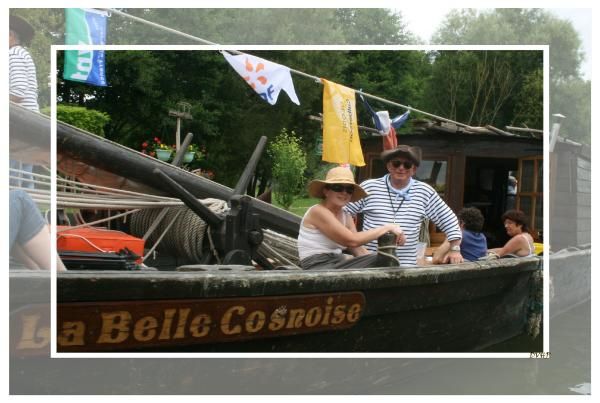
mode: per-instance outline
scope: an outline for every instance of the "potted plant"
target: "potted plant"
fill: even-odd
[[[155,149],[156,153],[156,157],[160,160],[164,161],[168,161],[170,159],[173,152],[173,148],[163,143],[160,143]]]
[[[185,154],[184,155],[183,162],[185,163],[189,163],[196,159],[200,160],[202,157],[202,152],[199,150],[198,145],[194,144],[190,144],[187,149]]]
[[[145,141],[141,144],[142,147],[141,152],[150,156],[155,157],[163,161],[168,161],[171,157],[173,151],[173,147],[167,145],[162,142],[158,137],[154,137],[153,140],[149,140]]]

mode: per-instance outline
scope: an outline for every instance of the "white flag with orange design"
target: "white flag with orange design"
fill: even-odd
[[[289,68],[285,66],[275,63],[250,55],[243,54],[234,56],[222,50],[223,56],[234,69],[265,101],[272,105],[276,103],[281,90],[285,91],[288,95],[291,101],[298,105],[301,105],[295,91]]]

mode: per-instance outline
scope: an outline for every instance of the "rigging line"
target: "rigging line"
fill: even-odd
[[[36,174],[31,174],[26,171],[18,171],[12,170],[9,174],[9,178],[12,179],[16,179],[21,181],[22,182],[32,183],[35,184],[40,185],[43,187],[49,187],[51,183],[44,181],[35,179],[32,176]],[[31,175],[32,177],[28,177],[26,176]]]
[[[56,199],[60,201],[67,202],[81,202],[82,204],[91,203],[98,203],[105,204],[108,206],[112,205],[125,207],[130,205],[143,206],[177,205],[181,205],[184,203],[180,200],[166,201],[151,201],[140,199],[112,199],[104,197],[78,197],[76,193],[69,195],[62,195]]]
[[[9,178],[14,180],[18,180],[24,183],[27,183],[38,187],[34,188],[37,189],[41,189],[42,187],[49,188],[50,184],[44,181],[39,181],[34,179],[23,177],[17,176],[10,174]],[[21,185],[10,185],[10,188],[26,190],[32,188],[25,188]]]
[[[183,210],[178,210],[172,220],[170,221],[164,230],[156,241],[147,253],[143,256],[142,261],[143,262],[148,259],[148,258],[154,251],[167,233],[173,225]]]
[[[126,205],[114,205],[102,203],[88,203],[64,201],[59,201],[58,206],[65,208],[91,209],[98,210],[114,210],[137,209],[154,209],[166,207],[179,207],[184,205],[183,203],[179,203],[165,204],[164,203],[147,205],[139,204],[135,203]],[[49,204],[48,200],[32,198],[36,203],[45,204]]]
[[[152,202],[154,201],[120,200],[92,199],[88,199],[65,197],[57,197],[57,205],[60,207],[69,207],[85,209],[130,209],[134,208],[151,209],[166,207],[176,207],[184,205],[182,201],[171,201],[167,202],[163,201]],[[50,199],[49,195],[38,194],[30,194],[31,198],[37,203],[50,204]]]
[[[97,8],[98,10],[102,10],[110,12],[136,21],[147,25],[167,31],[174,34],[182,36],[194,41],[209,45],[218,45],[218,44],[205,40],[165,26],[137,17],[123,12],[113,8]]]
[[[71,226],[67,228],[63,229],[58,229],[57,227],[57,233],[61,232],[62,231],[72,230],[78,228],[91,226],[109,221],[111,221],[121,217],[135,213],[141,210],[139,209],[135,209],[106,218],[101,219],[91,222],[82,224],[75,226]]]
[[[98,9],[114,13],[124,17],[129,18],[141,23],[179,35],[194,41],[209,45],[219,45],[219,44],[188,34],[173,29],[120,11],[112,8],[100,8]],[[451,123],[464,128],[472,128],[469,125],[426,112],[410,106],[398,103],[358,90],[353,89],[355,92],[364,96],[380,102],[422,114],[444,122]],[[321,84],[322,84],[321,78],[298,70],[294,69],[288,67],[291,72],[304,77],[309,78]],[[234,50],[227,51],[233,53],[240,55],[245,53]]]
[[[107,192],[104,194],[99,194],[92,192],[74,192],[62,190],[56,192],[57,199],[64,200],[80,200],[84,201],[89,200],[104,200],[113,201],[117,203],[122,202],[141,202],[161,204],[162,203],[176,203],[181,204],[182,202],[176,198],[159,198],[147,197],[143,194],[126,196],[128,195],[117,195]],[[25,189],[31,196],[36,195],[49,198],[51,194],[51,190],[36,188],[32,189]],[[12,188],[19,188],[14,186],[9,186]],[[101,197],[107,195],[112,197]]]
[[[133,201],[120,201],[116,203],[110,200],[106,201],[105,199],[87,200],[65,198],[56,201],[62,206],[67,206],[71,207],[78,206],[83,209],[88,208],[121,209],[144,208],[152,209],[156,208],[181,206],[185,204],[181,201],[167,202],[155,202]]]
[[[131,195],[146,198],[146,199],[150,198],[160,200],[172,200],[176,198],[174,198],[137,192],[97,185],[90,184],[79,182],[57,177],[57,181],[67,183],[72,185],[76,188],[91,188],[100,194],[112,193],[116,193],[126,195]]]

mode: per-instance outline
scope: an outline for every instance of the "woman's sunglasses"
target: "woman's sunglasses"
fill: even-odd
[[[335,192],[342,192],[344,191],[349,194],[353,194],[354,190],[354,186],[352,185],[332,184],[328,185],[326,185],[326,188]]]
[[[391,163],[394,168],[397,168],[403,165],[405,169],[410,169],[412,168],[414,164],[410,161],[406,161],[395,160],[391,161]]]

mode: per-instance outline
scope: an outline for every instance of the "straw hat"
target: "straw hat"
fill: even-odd
[[[336,167],[329,170],[326,176],[325,180],[315,180],[311,181],[308,187],[308,192],[311,197],[320,198],[324,198],[323,190],[326,185],[333,184],[353,185],[354,191],[350,198],[352,202],[362,199],[368,195],[359,185],[355,183],[353,173],[348,168],[342,167]]]
[[[382,152],[381,158],[386,165],[390,161],[396,157],[401,156],[410,160],[417,166],[420,166],[422,152],[420,147],[417,146],[399,145],[396,148]]]
[[[9,28],[14,31],[19,35],[20,42],[25,45],[29,44],[32,39],[34,35],[34,29],[26,20],[21,17],[14,15],[10,15]]]

